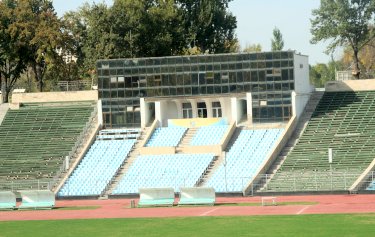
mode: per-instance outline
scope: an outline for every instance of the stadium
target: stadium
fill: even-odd
[[[325,217],[326,213],[371,213],[357,216],[360,223],[368,221],[357,233],[368,234],[373,226],[375,179],[375,80],[352,80],[328,82],[324,88],[315,88],[310,84],[308,56],[292,51],[266,52],[101,60],[97,61],[98,90],[36,93],[13,93],[11,103],[0,104],[0,220],[98,219],[91,223],[100,227],[99,218],[137,218],[125,223],[130,232],[133,225],[146,225],[141,218],[170,217],[159,227],[168,230],[167,221],[181,226],[181,219],[171,219],[178,216],[191,217],[214,216],[210,229],[222,230],[217,225],[230,225],[231,219],[221,220],[219,216],[276,215],[323,214],[309,217],[318,226],[317,219],[328,220],[327,225],[345,221],[334,215]],[[258,220],[246,219],[242,220],[275,225],[298,225],[298,221],[287,223],[281,218],[272,220],[260,216]],[[193,224],[181,227],[178,236],[209,236],[220,232],[208,231],[206,235],[191,231]],[[246,225],[241,227],[240,220],[233,217],[239,229],[238,236],[246,235]],[[123,232],[111,226],[111,234]],[[351,214],[343,218],[350,223]],[[232,232],[222,232],[226,235],[237,235]],[[158,235],[172,235],[161,231]],[[22,212],[22,209],[39,211]],[[72,207],[65,211],[55,210]],[[312,224],[307,229],[316,227]]]

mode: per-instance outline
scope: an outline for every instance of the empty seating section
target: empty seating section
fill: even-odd
[[[222,125],[218,126],[210,126],[200,127],[195,135],[192,139],[190,143],[190,145],[195,146],[203,146],[220,144],[220,142],[228,128],[228,126],[226,125]]]
[[[208,167],[214,158],[214,154],[176,154],[172,155],[144,155],[140,156],[136,159],[113,192],[115,194],[138,193],[138,188],[162,188],[169,187],[174,188],[175,191],[178,191],[180,187],[193,187]]]
[[[146,145],[148,147],[176,147],[180,141],[182,137],[186,131],[186,128],[178,127],[159,127],[161,128],[156,128],[151,137],[148,141]]]
[[[375,135],[375,91],[367,92],[326,92],[323,96],[312,116],[303,134],[279,169],[264,189],[264,191],[312,191],[337,190],[347,190],[372,161],[375,153],[374,139]],[[328,161],[328,148],[333,148],[333,161],[331,166]]]
[[[241,192],[245,186],[256,173],[256,172],[267,157],[268,154],[282,133],[284,129],[261,129],[259,130],[242,130],[234,143],[230,149],[226,154],[225,159],[211,177],[205,184],[204,186],[213,187],[216,192]]]
[[[64,159],[72,149],[78,137],[83,130],[91,115],[94,109],[92,102],[78,103],[44,103],[21,106],[19,110],[8,110],[6,115],[0,128],[0,182],[5,181],[24,179],[32,180],[39,179],[47,180],[53,177],[60,168]]]
[[[126,135],[125,133],[124,137],[119,140],[101,140],[98,137],[81,162],[66,182],[58,194],[60,196],[76,196],[99,195],[101,194],[126,158],[135,143],[135,139],[125,139]],[[120,134],[116,136],[121,136]]]

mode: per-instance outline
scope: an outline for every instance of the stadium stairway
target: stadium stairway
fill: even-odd
[[[100,198],[101,199],[107,199],[108,197],[113,191],[121,180],[124,175],[128,170],[129,168],[133,163],[139,155],[139,149],[143,146],[144,142],[144,140],[151,131],[151,127],[146,127],[144,128],[143,128],[140,135],[135,143],[133,148],[128,155],[128,158],[124,160],[124,162],[121,166],[120,168],[114,176],[107,187],[102,194]]]
[[[1,125],[4,118],[9,108],[9,104],[7,103],[4,103],[0,104],[0,125]]]
[[[297,143],[299,139],[303,133],[311,117],[323,95],[325,91],[314,91],[309,100],[302,114],[292,135],[283,149],[280,153],[278,157],[272,165],[267,172],[267,177],[264,177],[257,182],[254,186],[254,191],[258,191],[262,189],[266,182],[268,182],[273,176],[281,166],[285,160],[287,156],[293,149],[293,148]]]
[[[197,132],[198,128],[189,128],[185,134],[184,135],[180,142],[176,148],[176,153],[183,153],[183,149],[182,148],[190,146],[190,143],[193,138]]]
[[[206,182],[210,179],[215,172],[220,166],[224,161],[224,159],[225,155],[223,153],[215,159],[211,165],[204,174],[197,184],[198,187],[204,186]],[[232,136],[225,149],[225,152],[229,151],[237,139],[243,129],[243,127],[237,127]]]

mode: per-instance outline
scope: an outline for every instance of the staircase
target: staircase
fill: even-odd
[[[146,128],[143,128],[140,135],[134,145],[133,148],[129,153],[123,164],[120,167],[106,188],[102,193],[100,199],[104,199],[108,198],[108,195],[110,195],[117,185],[121,180],[123,176],[129,169],[133,163],[139,155],[139,149],[141,148],[143,141],[145,138],[149,130],[149,127],[144,127]]]
[[[4,104],[0,104],[0,126],[9,108],[9,104],[7,103],[2,103]]]
[[[197,132],[199,128],[189,128],[186,132],[185,134],[176,148],[176,153],[182,153],[182,149],[181,148],[190,146],[190,143],[193,138]]]
[[[299,119],[298,123],[293,133],[276,160],[267,172],[267,178],[262,178],[259,182],[258,180],[258,185],[254,185],[258,190],[253,191],[261,191],[263,188],[274,175],[283,163],[287,157],[289,153],[293,150],[294,146],[298,143],[299,139],[302,135],[311,117],[324,93],[324,91],[314,91],[305,107],[304,111]]]
[[[215,158],[206,171],[202,176],[200,180],[198,181],[196,186],[202,186],[207,182],[220,166],[223,162],[224,163],[225,158],[225,154],[224,151],[221,155],[216,158]],[[243,128],[237,127],[232,136],[230,142],[229,140],[227,147],[223,150],[227,151],[230,150],[230,149],[234,143],[237,139]]]

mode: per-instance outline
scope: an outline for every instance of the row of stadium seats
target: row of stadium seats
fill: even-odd
[[[175,147],[180,143],[181,139],[186,131],[186,128],[178,127],[158,127],[160,128],[156,128],[151,137],[148,141],[146,145],[146,147]]]
[[[283,129],[264,129],[259,130],[242,130],[238,137],[230,149],[226,154],[224,162],[219,167],[209,180],[205,184],[205,186],[214,188],[218,192],[242,192],[243,188],[256,173],[261,164],[263,163],[271,149],[282,134]]]
[[[0,159],[0,181],[19,180],[48,180],[56,175],[64,160],[64,157],[68,155],[89,119],[94,107],[93,102],[86,102],[84,103],[70,103],[48,104],[43,103],[23,106],[18,110],[8,110],[8,111],[0,127],[0,148],[1,152]]]
[[[96,140],[81,162],[66,182],[58,194],[60,196],[81,196],[100,195],[106,187],[118,169],[124,161],[135,143],[135,140],[130,139],[128,140]]]
[[[179,187],[193,187],[208,167],[214,158],[214,154],[176,154],[172,155],[144,155],[137,158],[129,169],[113,192],[113,194],[117,194],[138,193],[138,188],[172,187],[176,190],[179,190]]]
[[[218,126],[210,126],[200,127],[197,132],[192,139],[190,143],[190,145],[195,146],[203,146],[220,144],[220,142],[223,137],[229,126],[225,125],[222,125]]]
[[[312,116],[303,134],[280,168],[263,190],[272,192],[279,191],[302,191],[347,190],[372,161],[375,150],[374,142],[375,132],[375,91],[361,92],[326,92],[323,96]],[[328,148],[333,148],[333,159],[332,164],[328,163]]]

